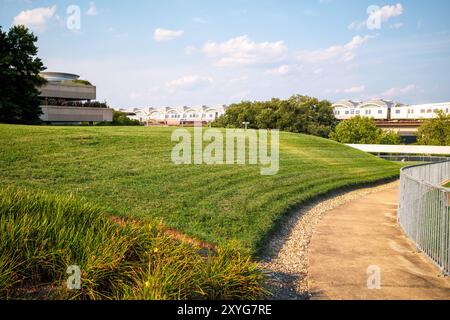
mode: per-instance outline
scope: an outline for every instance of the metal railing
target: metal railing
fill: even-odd
[[[403,168],[401,172],[398,219],[399,223],[407,235],[414,241],[418,248],[431,258],[442,270],[444,274],[450,275],[450,190],[442,185],[450,179],[450,161],[437,163],[414,166]]]
[[[385,160],[398,162],[402,162],[406,161],[411,162],[422,162],[433,163],[437,162],[450,161],[450,157],[431,156],[425,155],[412,155],[392,154],[373,154]]]

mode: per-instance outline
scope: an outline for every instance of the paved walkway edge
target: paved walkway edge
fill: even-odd
[[[413,243],[407,238],[397,222],[398,183],[389,188],[362,196],[327,212],[315,228],[308,247],[308,287],[313,299],[351,300],[413,300],[450,299],[450,279],[443,276],[441,272],[430,259],[416,249]]]

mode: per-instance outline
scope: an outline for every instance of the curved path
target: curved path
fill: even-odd
[[[366,195],[329,211],[318,224],[311,239],[309,249],[308,286],[313,299],[348,299],[352,300],[371,299],[450,299],[450,278],[443,277],[439,269],[424,255],[416,250],[415,246],[406,237],[398,225],[396,215],[397,208],[398,186],[394,186],[390,188]],[[379,267],[380,283],[380,288],[376,290],[376,271]],[[372,285],[373,289],[368,289],[368,281]]]

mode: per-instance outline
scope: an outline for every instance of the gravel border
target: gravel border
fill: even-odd
[[[289,215],[280,225],[278,232],[269,238],[265,252],[262,255],[259,264],[268,273],[268,288],[272,295],[270,298],[274,300],[306,300],[311,298],[308,288],[308,247],[316,225],[320,222],[321,218],[329,211],[335,208],[366,195],[376,192],[394,187],[399,181],[363,188],[348,192],[338,192],[309,203],[302,207],[293,214]]]

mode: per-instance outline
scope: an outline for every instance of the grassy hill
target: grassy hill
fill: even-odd
[[[172,128],[114,127],[41,127],[0,125],[0,184],[53,193],[70,193],[102,207],[107,212],[114,215],[137,218],[147,221],[163,220],[165,224],[188,235],[207,242],[218,244],[234,240],[242,247],[255,252],[281,216],[300,203],[338,188],[394,177],[399,173],[399,166],[325,139],[282,132],[280,139],[280,172],[274,176],[260,176],[260,167],[231,165],[216,166],[204,165],[174,165],[171,161],[171,152],[174,145],[171,141]]]

